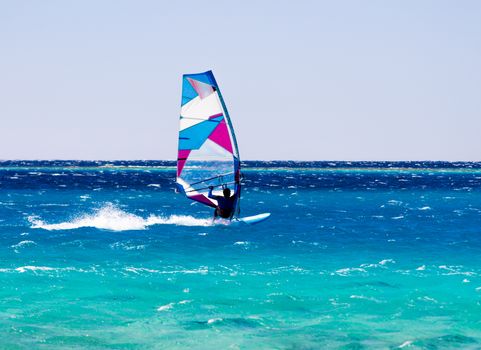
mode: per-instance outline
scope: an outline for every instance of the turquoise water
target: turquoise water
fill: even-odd
[[[77,162],[0,162],[0,348],[14,349],[132,349],[143,348],[176,349],[481,349],[481,164],[396,163],[247,163],[242,215],[252,215],[267,211],[273,214],[269,220],[256,226],[211,225],[211,211],[174,193],[174,171],[170,164],[145,162],[108,165]]]

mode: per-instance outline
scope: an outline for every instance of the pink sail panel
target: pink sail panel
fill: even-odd
[[[178,155],[177,172],[177,176],[181,176],[180,175],[187,159],[191,151],[192,150],[178,150]]]
[[[212,207],[216,207],[216,203],[215,205],[209,198],[202,194],[199,194],[195,195],[189,195],[189,198],[205,204]]]
[[[213,87],[212,86],[190,78],[187,78],[187,79],[201,99],[203,99],[207,97],[215,91]]]
[[[233,153],[233,149],[227,126],[224,119],[222,119],[222,120],[210,135],[208,138],[216,143],[231,153]]]

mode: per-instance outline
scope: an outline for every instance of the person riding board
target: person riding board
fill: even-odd
[[[216,200],[218,204],[215,210],[214,215],[214,220],[219,216],[225,219],[231,219],[233,212],[236,198],[235,194],[231,196],[231,191],[227,187],[223,189],[223,196],[212,195],[214,194],[212,192],[214,188],[213,186],[209,186],[209,190],[208,197]]]

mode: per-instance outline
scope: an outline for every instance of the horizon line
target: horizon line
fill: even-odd
[[[464,163],[480,163],[481,160],[463,160],[421,159],[399,160],[367,160],[363,159],[353,160],[339,160],[325,159],[321,160],[305,159],[301,160],[293,159],[245,159],[240,162],[434,162],[457,163],[457,162]],[[103,162],[111,162],[126,161],[130,162],[141,161],[143,162],[162,161],[176,162],[176,159],[120,159],[90,159],[70,158],[72,159],[64,158],[52,158],[48,159],[34,158],[14,158],[10,159],[0,159],[0,162],[13,161],[80,161]]]

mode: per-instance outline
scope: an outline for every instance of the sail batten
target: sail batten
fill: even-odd
[[[230,118],[219,88],[212,72],[208,72],[196,74],[187,74],[183,76],[179,137],[179,143],[177,167],[177,184],[185,195],[191,199],[212,207],[217,205],[216,201],[208,197],[209,186],[214,186],[214,194],[221,195],[223,187],[229,187],[238,199],[240,195],[240,161],[236,138]],[[239,199],[236,203],[238,213]]]

